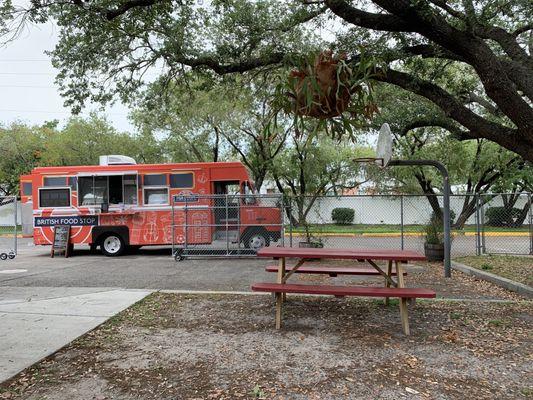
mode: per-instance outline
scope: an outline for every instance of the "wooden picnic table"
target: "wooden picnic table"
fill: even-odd
[[[279,259],[277,271],[277,283],[257,283],[252,285],[252,290],[276,293],[276,329],[281,329],[281,323],[283,298],[286,293],[328,294],[338,296],[361,296],[384,297],[398,297],[400,301],[400,313],[404,334],[409,335],[409,329],[407,305],[407,299],[422,297],[430,298],[435,296],[435,292],[421,288],[405,288],[403,263],[411,261],[422,261],[427,259],[417,252],[406,250],[374,249],[311,248],[273,247],[264,247],[257,252],[258,257]],[[368,287],[321,285],[303,285],[287,284],[287,279],[299,270],[306,262],[315,259],[333,259],[363,261],[372,266],[378,274],[385,278],[385,288]],[[327,273],[328,269],[308,267],[301,271],[307,273]],[[287,268],[287,258],[299,259],[293,267]],[[387,271],[383,270],[376,262],[387,261]],[[342,274],[342,268],[334,268],[335,274]],[[346,275],[355,275],[353,269],[347,269]]]

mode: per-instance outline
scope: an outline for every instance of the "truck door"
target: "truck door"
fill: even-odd
[[[214,218],[217,228],[223,228],[227,223],[230,225],[237,225],[239,216],[239,203],[240,185],[239,181],[219,181],[214,183],[214,194],[216,195],[214,201]]]

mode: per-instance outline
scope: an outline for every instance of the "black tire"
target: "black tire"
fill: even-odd
[[[270,236],[266,230],[259,228],[253,228],[246,231],[245,232],[242,237],[242,242],[246,248],[249,248],[257,251],[262,248],[270,245]]]
[[[2,260],[6,260],[8,257],[7,253],[0,253],[0,259]]]
[[[100,249],[103,255],[110,257],[118,256],[124,253],[126,246],[124,241],[121,236],[115,233],[110,233],[103,236],[100,241]]]

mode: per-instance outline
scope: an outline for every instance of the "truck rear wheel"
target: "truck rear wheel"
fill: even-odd
[[[270,242],[270,235],[263,229],[253,228],[248,230],[243,234],[242,241],[245,247],[256,251],[264,247],[269,246]]]
[[[101,241],[101,245],[100,246],[102,254],[109,257],[117,256],[121,255],[124,251],[126,247],[124,241],[118,234],[114,233],[106,234]]]

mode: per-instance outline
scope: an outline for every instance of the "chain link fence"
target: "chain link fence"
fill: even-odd
[[[19,230],[20,216],[19,204],[15,196],[0,196],[0,260],[13,259],[17,253],[17,238]]]
[[[282,211],[283,199],[280,194],[262,195],[220,194],[222,195],[197,195],[173,196],[170,230],[171,231],[173,254],[177,260],[196,256],[207,257],[250,256],[255,255],[257,250],[266,246],[284,245],[284,215]]]
[[[377,248],[389,248],[408,249],[423,252],[426,227],[437,218],[442,219],[443,196],[439,195],[345,195],[335,196],[301,197],[286,199],[286,219],[290,224],[286,230],[289,236],[288,242],[292,246],[307,246]],[[475,255],[494,253],[517,254],[533,254],[533,224],[532,197],[530,193],[518,194],[464,195],[452,195],[450,200],[452,235],[452,256]]]

